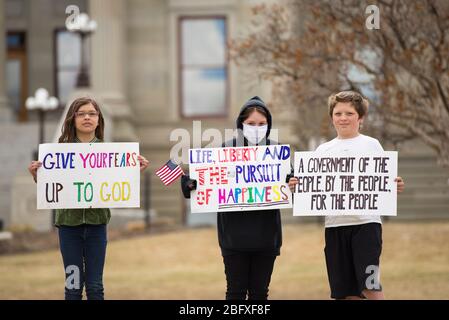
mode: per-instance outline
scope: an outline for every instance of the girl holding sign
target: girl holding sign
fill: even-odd
[[[282,242],[281,220],[279,208],[270,210],[223,212],[217,212],[217,220],[218,238],[223,258],[227,284],[226,299],[237,300],[266,300],[268,296],[268,289],[276,257],[280,254],[280,249]],[[278,143],[268,140],[271,128],[272,117],[264,102],[257,95],[245,103],[240,112],[236,122],[238,130],[238,137],[225,143],[222,147],[235,147],[253,145],[270,145]],[[196,189],[196,181],[185,175],[181,180],[181,185],[184,196],[190,199],[190,192]]]
[[[337,299],[384,299],[379,276],[379,263],[382,247],[382,228],[380,216],[364,215],[342,215],[338,216],[325,216],[325,253],[328,277],[331,290],[331,297]],[[328,102],[330,118],[337,133],[336,138],[319,146],[315,152],[338,153],[344,151],[356,151],[362,154],[384,151],[378,140],[371,137],[360,134],[359,130],[368,110],[368,101],[359,93],[352,91],[344,91],[330,96]],[[402,192],[405,186],[402,177],[395,178],[398,193]],[[298,182],[298,178],[290,178],[289,185],[293,192],[295,186]]]
[[[86,287],[86,295],[88,300],[104,300],[103,277],[103,272],[105,260],[107,240],[107,225],[111,216],[109,208],[88,208],[84,209],[56,209],[55,225],[58,227],[60,247],[66,275],[65,300],[81,300],[84,284]],[[98,104],[91,98],[82,97],[73,101],[67,113],[62,129],[62,133],[59,139],[59,143],[98,143],[103,141],[104,133],[104,119]],[[37,183],[37,169],[43,165],[38,161],[33,161],[28,169]],[[140,168],[141,172],[146,169],[149,163],[145,158],[139,155]]]

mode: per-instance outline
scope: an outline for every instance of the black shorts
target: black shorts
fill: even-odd
[[[358,296],[363,297],[362,291],[366,289],[370,290],[381,291],[382,289],[379,278],[379,263],[382,247],[382,225],[378,223],[369,223],[365,224],[325,228],[325,253],[327,270],[331,293],[331,298],[338,299],[342,299],[348,296]]]

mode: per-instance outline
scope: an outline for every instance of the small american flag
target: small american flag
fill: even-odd
[[[184,174],[184,173],[181,167],[173,162],[174,161],[170,160],[169,161],[156,171],[156,175],[158,176],[165,185],[168,185],[175,181],[178,177]]]

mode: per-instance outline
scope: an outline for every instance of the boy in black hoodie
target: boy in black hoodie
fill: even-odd
[[[248,300],[266,300],[268,296],[268,290],[275,259],[280,253],[280,248],[282,244],[281,218],[279,209],[268,210],[227,212],[217,212],[217,220],[218,238],[223,258],[227,283],[226,300],[245,300],[248,296]],[[252,145],[270,145],[278,143],[268,140],[272,123],[272,117],[264,102],[256,95],[244,104],[237,119],[238,137],[223,144],[223,147],[236,147]],[[181,185],[184,196],[190,199],[190,192],[196,188],[196,180],[190,179],[188,175],[184,175],[181,180]]]

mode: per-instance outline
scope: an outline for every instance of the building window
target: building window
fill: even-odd
[[[20,49],[25,48],[25,34],[22,32],[8,32],[7,37],[7,48],[10,49]]]
[[[28,116],[25,106],[25,101],[28,93],[27,78],[27,58],[25,32],[8,32],[6,40],[7,46],[7,56],[5,69],[6,73],[6,91],[8,98],[9,104],[12,108],[14,115],[19,122],[27,121]]]
[[[57,30],[55,34],[55,57],[56,61],[55,76],[55,93],[59,100],[61,105],[65,105],[67,102],[71,93],[76,87],[77,76],[80,70],[81,58],[81,38],[79,34],[74,32],[70,32],[66,30]]]
[[[226,116],[227,111],[228,91],[228,75],[227,58],[226,35],[226,21],[225,17],[180,17],[179,22],[180,50],[179,65],[180,101],[181,115],[184,117],[215,117]]]

